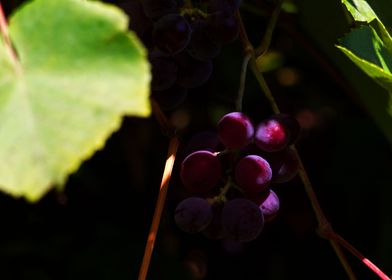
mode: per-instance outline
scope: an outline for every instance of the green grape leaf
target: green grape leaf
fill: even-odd
[[[340,40],[340,45],[337,46],[356,64],[371,77],[375,78],[381,75],[387,78],[392,77],[391,73],[392,65],[392,54],[391,50],[378,35],[372,26],[363,25],[363,26],[353,30]]]
[[[381,104],[383,99],[380,95],[380,105],[378,110],[386,106],[385,110],[390,119],[392,115],[392,38],[388,30],[367,1],[361,0],[342,0],[342,2],[350,13],[354,20],[361,23],[359,27],[353,30],[342,38],[337,46],[344,54],[371,78],[388,91],[389,100],[387,104]],[[384,121],[382,125],[390,139],[391,137],[391,123]],[[377,96],[370,96],[365,99],[377,100]],[[382,11],[379,6],[377,11]],[[385,12],[383,12],[383,19],[385,16]]]
[[[377,17],[373,10],[367,2],[363,0],[342,0],[342,2],[350,13],[355,21],[366,22],[370,23],[372,21],[377,18]]]
[[[23,196],[32,201],[36,201],[54,186],[61,187],[69,174],[75,171],[82,162],[103,146],[107,138],[120,127],[123,115],[130,115],[144,117],[149,115],[150,108],[148,99],[150,72],[146,57],[146,52],[134,34],[127,31],[128,20],[125,14],[113,6],[98,2],[79,0],[35,0],[24,6],[11,17],[9,28],[10,36],[20,60],[21,71],[15,71],[15,64],[10,60],[3,43],[0,39],[0,159],[0,189],[15,196]]]

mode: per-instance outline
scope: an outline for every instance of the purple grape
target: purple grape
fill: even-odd
[[[189,54],[194,58],[199,60],[208,61],[215,57],[219,54],[221,49],[220,46],[212,42],[207,35],[206,30],[206,20],[198,20],[191,25],[193,30],[191,38],[189,43],[186,49]]]
[[[151,93],[151,97],[153,97],[157,102],[163,110],[171,110],[176,108],[177,107],[186,99],[187,95],[187,90],[184,88],[175,84],[173,86],[167,89],[160,91],[152,91]]]
[[[298,138],[299,137],[301,128],[299,123],[297,120],[297,119],[290,115],[286,114],[277,114],[273,116],[273,117],[279,120],[285,126],[289,133],[290,137],[289,141],[289,145],[294,143]]]
[[[226,235],[226,233],[223,228],[222,223],[222,215],[223,205],[214,205],[216,206],[212,206],[213,217],[211,221],[207,227],[203,232],[203,233],[207,238],[216,240],[224,238]]]
[[[285,149],[279,152],[272,153],[267,156],[268,161],[272,170],[272,183],[284,183],[289,181],[297,175],[299,167],[299,162],[294,152],[290,149]]]
[[[268,222],[274,219],[277,215],[279,211],[280,206],[280,202],[278,197],[275,192],[271,190],[269,195],[265,201],[259,206],[263,214],[265,223],[266,222]]]
[[[258,205],[251,201],[246,199],[240,198],[227,201],[222,211],[222,224],[229,237],[235,240],[243,242],[250,241],[256,238],[261,232],[263,228],[264,224],[264,220],[263,215]]]
[[[292,143],[298,138],[300,130],[299,124],[296,119],[288,115],[282,114],[273,115],[273,116],[262,122],[257,126],[255,134],[255,142],[258,147],[262,150],[268,152],[276,152],[282,150]]]
[[[200,86],[207,82],[210,77],[212,73],[213,65],[211,60],[203,61],[195,59],[188,54],[184,52],[175,56],[175,60],[177,63],[179,68],[178,73],[177,83],[182,86],[186,88],[192,88]]]
[[[168,14],[176,12],[177,8],[176,7],[176,1],[174,0],[142,0],[144,1],[139,1],[142,3],[144,12],[148,18],[158,18]]]
[[[180,176],[183,183],[186,188],[190,191],[194,193],[206,193],[216,186],[220,179],[222,174],[222,170],[221,165],[216,155],[209,151],[201,150],[193,153],[186,157],[182,163],[181,167]]]
[[[250,194],[263,193],[261,192],[265,191],[270,182],[272,178],[272,171],[268,162],[263,158],[259,156],[255,155],[248,155],[240,160],[236,165],[235,170],[235,180],[238,185],[242,188],[245,193]]]
[[[239,33],[239,25],[236,19],[233,14],[221,11],[208,15],[210,16],[207,19],[207,33],[210,39],[216,44],[221,45],[227,44],[232,42],[238,37]]]
[[[240,112],[233,112],[223,116],[218,123],[217,128],[219,137],[221,141],[227,148],[236,149],[242,148],[251,142],[254,133],[254,129],[252,124],[249,118],[244,114]]]
[[[196,197],[191,197],[182,201],[177,207],[175,211],[175,221],[178,227],[184,231],[188,233],[196,233],[200,232],[206,228],[212,219],[212,213],[211,206],[205,199]]]
[[[262,204],[268,197],[270,193],[271,190],[268,188],[262,192],[258,193],[249,194],[245,194],[245,198],[250,200],[257,204],[258,205]]]
[[[166,15],[162,17],[155,23],[152,36],[154,42],[157,48],[163,53],[167,55],[173,55],[183,50],[187,45],[191,37],[192,30],[186,19],[179,14],[175,13],[171,13]]]
[[[269,118],[258,125],[255,132],[255,144],[262,150],[268,152],[274,152],[282,150],[288,146],[290,138],[289,133],[287,129],[279,119],[273,118]]]
[[[160,91],[165,90],[173,86],[177,78],[177,71],[178,67],[174,60],[168,57],[164,57],[157,52],[153,52],[149,54],[149,58],[152,68],[152,74],[151,89],[155,91]]]

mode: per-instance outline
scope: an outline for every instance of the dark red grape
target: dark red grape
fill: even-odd
[[[275,218],[279,211],[280,206],[280,202],[278,197],[275,192],[274,192],[271,190],[269,195],[265,201],[260,205],[260,208],[262,212],[264,217],[264,221],[266,222],[270,221]]]
[[[178,227],[184,231],[188,233],[195,233],[200,232],[206,228],[210,222],[212,218],[212,213],[211,206],[205,199],[197,197],[191,197],[182,201],[177,207],[175,211],[175,221]]]
[[[221,141],[227,148],[238,149],[243,147],[251,142],[254,133],[254,129],[252,124],[249,118],[244,114],[240,112],[233,112],[223,116],[218,123],[217,128],[219,137]]]
[[[261,232],[263,228],[264,224],[264,219],[261,211],[258,205],[251,201],[246,199],[241,198],[237,198],[226,202],[224,207],[222,211],[222,224],[229,237],[235,240],[243,242],[250,241],[256,238]]]
[[[282,150],[288,146],[290,138],[288,129],[284,125],[279,119],[273,118],[269,118],[258,125],[255,132],[255,144],[262,150],[268,152],[274,152]]]
[[[175,60],[178,65],[178,72],[177,83],[182,86],[186,88],[192,88],[200,86],[204,84],[210,78],[213,69],[213,65],[211,60],[205,61],[195,59],[188,54],[184,52],[175,56]]]
[[[220,179],[222,174],[222,170],[221,165],[216,155],[208,151],[203,150],[201,151],[197,151],[193,153],[186,157],[182,163],[181,167],[180,176],[183,183],[186,188],[190,191],[194,193],[205,193],[209,191],[217,185]]]
[[[272,171],[268,162],[263,158],[259,156],[255,155],[248,155],[240,160],[236,165],[235,170],[235,180],[238,185],[242,188],[245,193],[252,194],[264,192],[272,179]]]
[[[171,13],[173,14],[168,14],[162,17],[156,22],[155,21],[152,37],[155,44],[158,49],[163,53],[167,55],[172,55],[178,53],[184,49],[187,45],[191,37],[192,30],[185,18],[180,15],[176,13]]]
[[[258,147],[262,150],[268,152],[276,152],[282,150],[292,143],[298,138],[300,130],[299,124],[296,119],[288,115],[284,114],[277,114],[272,116],[266,120],[262,122],[257,126],[255,134],[255,142]]]

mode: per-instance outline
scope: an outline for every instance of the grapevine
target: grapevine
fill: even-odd
[[[90,138],[94,148],[89,151],[89,155],[103,147],[104,138],[120,126],[119,121],[121,117],[126,116],[119,132],[113,134],[113,139],[108,140],[108,148],[113,147],[112,141],[117,144],[124,145],[120,153],[127,153],[122,164],[121,168],[128,169],[127,164],[131,165],[131,177],[136,177],[135,181],[131,180],[133,185],[142,185],[151,179],[155,180],[153,167],[142,167],[147,157],[143,152],[154,151],[151,144],[155,146],[155,151],[165,145],[155,139],[153,135],[167,140],[168,146],[163,169],[153,214],[149,228],[146,242],[143,247],[144,253],[139,262],[135,262],[137,267],[139,280],[149,279],[149,274],[153,275],[152,266],[157,265],[153,261],[155,247],[161,237],[179,253],[179,243],[171,235],[185,236],[182,240],[203,240],[209,244],[220,244],[227,255],[241,254],[242,250],[249,250],[253,244],[261,244],[261,240],[268,238],[268,234],[275,230],[281,216],[287,209],[286,200],[280,197],[281,191],[286,185],[291,186],[298,182],[302,185],[317,223],[312,230],[320,237],[327,240],[349,279],[358,279],[357,268],[351,264],[351,259],[346,254],[345,250],[360,261],[369,272],[384,280],[392,279],[336,231],[321,206],[313,184],[310,178],[312,173],[303,161],[300,153],[305,125],[298,115],[285,114],[286,109],[276,90],[271,84],[263,68],[264,64],[268,60],[275,42],[275,36],[280,29],[288,33],[309,53],[311,58],[345,91],[351,94],[356,94],[353,90],[322,54],[317,51],[296,29],[281,18],[290,14],[288,6],[292,2],[283,0],[272,0],[262,4],[253,1],[241,0],[139,0],[126,1],[106,0],[116,6],[101,3],[91,2],[92,13],[86,12],[86,6],[78,0],[61,0],[73,13],[73,7],[69,3],[75,4],[75,15],[82,10],[91,17],[93,24],[97,24],[94,28],[103,30],[91,31],[93,35],[84,33],[85,38],[79,37],[81,49],[74,46],[75,54],[83,48],[82,56],[75,59],[76,63],[70,61],[69,65],[77,65],[74,70],[65,63],[65,68],[52,68],[58,71],[64,71],[64,78],[76,69],[80,70],[75,76],[95,73],[95,81],[87,80],[79,85],[82,89],[85,84],[106,88],[102,92],[98,90],[98,95],[96,99],[81,99],[75,98],[75,105],[80,99],[85,107],[80,107],[87,112],[93,112],[97,114],[95,119],[90,119],[92,124],[100,118],[103,124],[106,120],[103,116],[98,117],[103,108],[109,107],[99,98],[110,92],[110,86],[104,82],[100,83],[96,77],[102,77],[108,74],[113,80],[113,85],[125,77],[118,69],[127,69],[130,83],[135,97],[147,92],[142,84],[148,82],[148,75],[144,75],[148,61],[150,68],[151,80],[149,84],[150,90],[145,102],[151,106],[144,107],[144,103],[130,103],[132,108],[112,112],[111,119],[117,121],[115,125],[111,124],[111,130],[99,138]],[[371,9],[365,0],[361,6],[352,6],[351,1],[341,1],[347,7],[346,15],[353,27],[353,31],[342,39],[337,46],[369,76],[377,81],[380,85],[389,90],[388,80],[389,76],[388,61],[390,46],[386,42],[390,39],[387,27]],[[68,48],[59,48],[60,51],[47,61],[43,60],[43,68],[27,65],[29,51],[34,55],[36,51],[40,52],[40,44],[34,45],[34,34],[31,41],[33,48],[29,49],[23,49],[21,42],[18,38],[23,38],[26,26],[20,25],[21,32],[15,26],[23,22],[24,18],[11,19],[9,24],[7,18],[11,10],[15,9],[22,1],[12,1],[4,4],[0,3],[0,62],[6,66],[0,70],[0,94],[21,97],[12,92],[13,88],[8,86],[8,77],[22,84],[30,73],[38,73],[31,70],[49,69],[48,73],[37,71],[47,74],[46,79],[57,77],[50,72],[51,63],[56,66],[56,59],[62,61],[60,57],[66,54]],[[96,153],[96,157],[86,161],[75,174],[69,177],[69,183],[60,183],[54,179],[48,181],[52,185],[37,195],[31,197],[32,188],[14,194],[12,188],[19,192],[18,186],[6,185],[13,180],[5,179],[6,186],[2,186],[1,175],[6,173],[0,173],[0,189],[6,188],[10,195],[22,196],[33,202],[43,198],[37,204],[41,206],[48,202],[56,205],[51,207],[59,212],[72,210],[75,200],[73,185],[84,178],[86,170],[88,174],[92,164],[104,154],[105,150]],[[381,50],[386,57],[386,62],[380,56],[380,68],[371,73],[367,68],[367,61],[358,62],[357,54],[350,49],[351,39],[355,41],[357,34],[367,28],[371,31],[368,35]],[[227,81],[232,86],[235,82],[235,90],[229,89],[235,94],[231,96],[219,93],[218,85],[227,82],[219,80],[219,67],[222,63],[217,63],[223,54],[237,63],[230,71],[237,72],[236,81]],[[188,268],[196,279],[208,278],[206,263],[208,256],[201,252],[197,252],[192,256],[193,260],[189,263],[184,262],[183,266]],[[83,68],[84,61],[83,56],[90,52],[85,50],[90,48],[98,50],[99,55],[95,57],[96,61],[103,61],[107,58],[109,71],[98,63],[95,72],[88,68]],[[262,38],[251,33],[251,28],[246,28],[248,24],[245,12],[262,17],[265,24]],[[26,91],[26,104],[31,107],[31,116],[35,117],[34,112],[46,107],[46,103],[38,104],[34,98],[40,95]],[[125,206],[126,196],[119,195],[111,205],[112,209],[107,209],[112,224],[117,207],[127,207],[134,210],[133,206]],[[81,220],[87,237],[89,224],[96,228],[95,216],[85,216],[83,213],[75,216],[77,221]],[[75,43],[74,36],[83,34],[78,27],[73,30],[64,28],[64,38],[71,38],[70,42]],[[67,105],[66,100],[59,93],[59,100],[51,104],[59,109],[59,117]],[[249,103],[253,100],[264,100],[266,104],[260,104],[263,109],[259,111],[248,110]],[[104,231],[103,237],[115,244],[117,237],[125,233]],[[72,173],[89,156],[85,155],[78,159],[74,166],[65,173],[59,175],[65,177]],[[139,125],[139,121],[127,117],[132,116],[145,117],[151,108],[152,119],[146,119],[147,125]],[[58,244],[67,244],[66,249],[61,249],[70,254],[79,254],[72,251],[76,242],[67,240]],[[98,267],[95,263],[96,273],[100,277],[109,273],[113,277],[117,277],[103,266]],[[88,181],[87,185],[92,182],[97,185],[105,185],[106,176],[102,173],[94,175],[101,179]],[[117,64],[109,59],[114,57],[114,62],[130,59],[129,63],[133,61],[138,66],[129,68],[129,64]],[[7,105],[7,98],[0,99],[0,111],[6,120],[10,116],[7,111],[1,111],[3,103]],[[167,227],[167,223],[173,224],[174,228],[170,233],[158,230],[163,224]],[[20,201],[26,209],[36,215],[37,211],[22,199]],[[109,48],[113,46],[122,54],[129,54],[126,59],[120,55],[116,58],[117,53],[110,53]],[[110,249],[117,252],[124,251],[129,255],[131,247],[121,245],[122,249],[116,248]],[[13,125],[3,126],[0,119],[0,131],[5,135]],[[215,119],[207,131],[203,131],[199,128],[204,126],[207,120]],[[11,275],[16,279],[26,271],[16,271],[9,275],[7,270],[4,277]],[[72,120],[84,114],[75,110],[68,117]],[[83,204],[82,208],[90,202],[90,197],[82,197],[79,203]],[[111,106],[115,107],[130,100],[120,98]],[[22,252],[15,253],[16,257],[25,254],[24,250],[31,254],[29,247],[22,247]],[[105,245],[99,244],[91,245],[93,254],[101,255],[93,250]],[[50,277],[39,269],[31,273],[38,273],[38,278],[42,276]],[[162,264],[165,258],[155,252],[157,261]],[[6,151],[10,147],[17,147],[18,142],[9,144],[6,140]],[[372,76],[380,70],[385,80]],[[126,234],[134,231],[136,222],[130,225]],[[209,106],[215,106],[214,116],[210,117]],[[0,201],[8,200],[8,194],[0,194]],[[124,178],[115,180],[117,185],[128,181]],[[254,93],[249,90],[253,83],[258,90]],[[45,127],[46,122],[37,122],[33,125]],[[253,36],[258,38],[259,45],[253,45]],[[92,197],[92,209],[97,209],[95,205],[97,201]],[[37,2],[44,3],[48,0],[33,0],[31,6]],[[128,30],[126,26],[126,14],[130,18]],[[66,88],[73,82],[69,81],[65,86],[60,84],[59,88]],[[109,155],[109,161],[118,167],[117,163]],[[128,153],[135,155],[136,160],[130,160]],[[95,241],[91,237],[93,241],[85,239],[81,241],[88,244]],[[18,163],[10,156],[9,161],[14,164]],[[65,138],[72,145],[73,137]],[[39,163],[37,155],[33,153],[33,158]],[[276,68],[282,67],[283,63],[279,62]],[[47,171],[51,171],[51,166],[47,164]],[[123,132],[131,127],[132,132]],[[41,142],[43,151],[47,147]],[[141,205],[146,206],[138,201],[135,205]],[[23,4],[20,8],[23,12],[25,8]],[[42,19],[38,19],[37,23],[43,23]],[[100,45],[95,45],[97,37]],[[57,51],[55,43],[51,47]],[[131,143],[121,143],[125,139]],[[27,174],[25,182],[30,181]],[[66,17],[60,10],[59,15]],[[89,26],[89,22],[80,22]],[[207,97],[213,91],[215,95]],[[126,242],[132,242],[128,236]],[[50,271],[50,275],[56,277],[54,273]],[[15,132],[22,134],[15,127]],[[7,230],[0,239],[7,235]],[[114,198],[107,197],[108,202]],[[142,104],[140,112],[138,104]],[[87,263],[86,268],[92,270]],[[87,120],[81,119],[80,124]],[[86,143],[90,140],[81,139]],[[26,11],[31,7],[26,5]],[[94,59],[88,62],[94,64]],[[138,132],[134,127],[140,127]],[[40,134],[45,135],[45,129]],[[40,158],[42,162],[48,159]],[[3,170],[6,165],[0,165]],[[132,246],[132,252],[137,246]],[[68,127],[65,120],[64,127]],[[50,140],[43,138],[50,144]],[[74,272],[70,269],[70,276]],[[125,276],[129,277],[129,270]],[[22,117],[25,111],[21,110]],[[68,187],[62,192],[64,186]],[[186,248],[187,253],[192,252]],[[364,50],[359,47],[359,52]],[[138,170],[143,175],[137,174]],[[62,151],[62,145],[58,150]],[[7,201],[12,205],[13,201]],[[60,217],[58,224],[62,222]],[[75,266],[71,262],[70,267]],[[193,113],[200,118],[194,117]],[[146,208],[147,216],[149,210]],[[132,198],[141,201],[142,199]],[[86,42],[88,47],[84,46]]]

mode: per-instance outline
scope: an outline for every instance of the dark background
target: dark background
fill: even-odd
[[[136,279],[153,213],[168,146],[168,139],[153,118],[146,119],[126,118],[121,129],[112,135],[104,148],[84,163],[76,173],[71,175],[63,191],[52,191],[36,204],[30,204],[23,200],[0,193],[0,279],[36,280],[57,279]],[[282,111],[296,116],[303,128],[297,147],[313,183],[323,209],[337,232],[388,273],[392,273],[392,235],[391,176],[392,158],[391,147],[353,90],[350,81],[345,80],[338,67],[333,64],[322,46],[317,45],[305,23],[310,13],[305,1],[298,1],[299,13],[295,15],[283,14],[274,34],[271,49],[279,52],[284,58],[283,66],[265,75]],[[178,179],[178,161],[174,171],[149,273],[148,279],[347,279],[343,269],[327,240],[320,238],[316,233],[317,223],[299,178],[274,188],[281,200],[280,216],[267,225],[258,239],[242,245],[210,240],[199,234],[189,235],[180,231],[174,224],[173,211],[185,194]],[[192,135],[200,131],[213,129],[220,116],[234,109],[234,103],[237,92],[242,54],[241,44],[237,41],[225,47],[215,60],[213,75],[207,84],[190,92],[187,101],[176,110],[167,113],[170,118],[185,121],[187,125],[183,132],[178,158],[185,157],[187,143]],[[250,71],[246,85],[243,109],[256,123],[272,113],[268,104]],[[258,16],[244,8],[242,13],[252,44],[260,43],[266,24],[266,17]],[[347,257],[359,279],[379,279],[348,252]],[[22,1],[1,1],[8,14]],[[269,14],[269,4],[244,0]],[[338,21],[345,18],[341,9],[332,16]],[[363,81],[373,83],[358,71]],[[317,14],[315,10],[313,20],[317,22]]]

